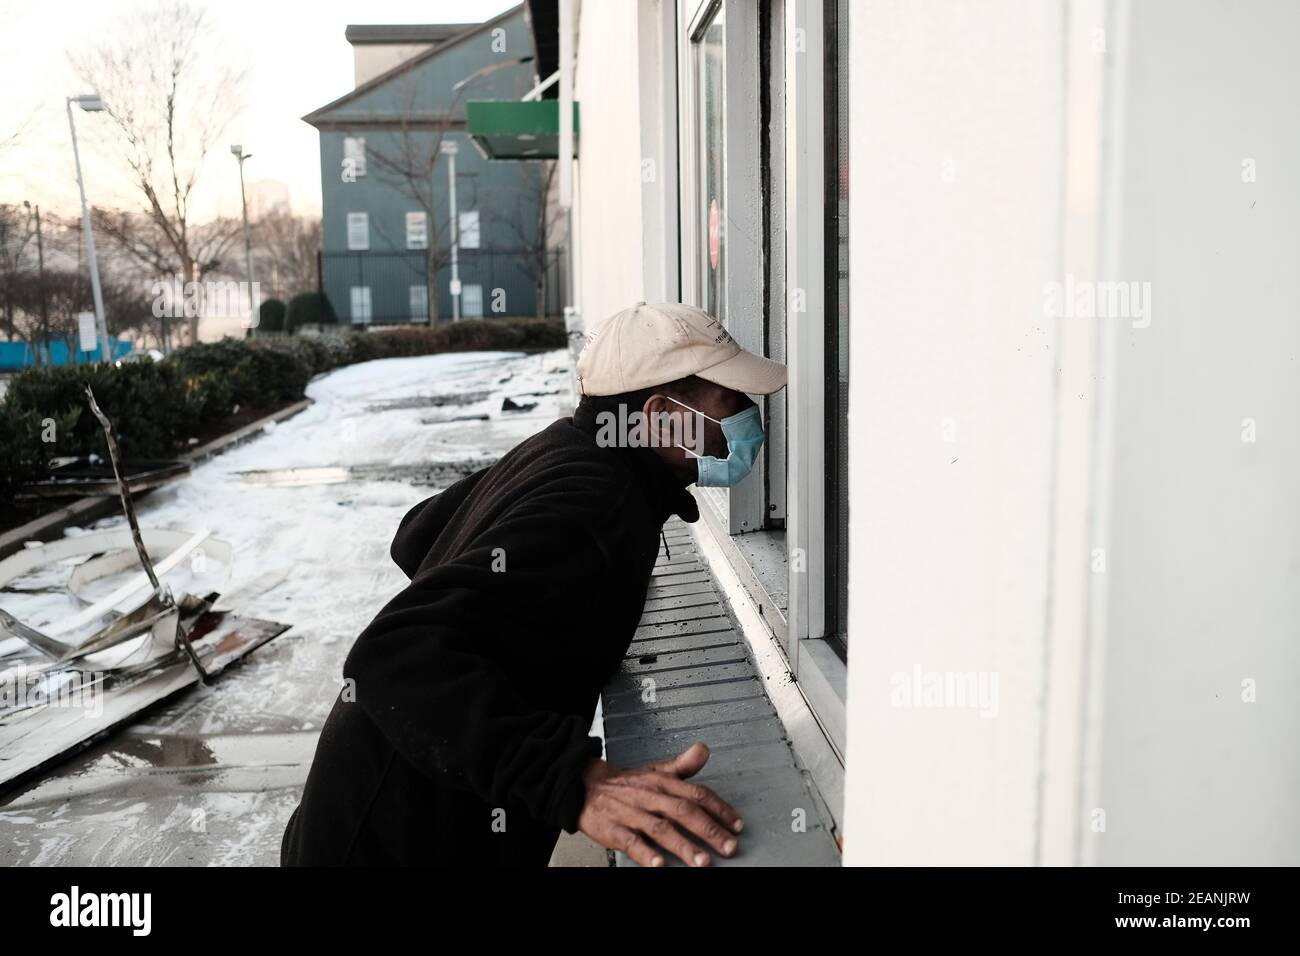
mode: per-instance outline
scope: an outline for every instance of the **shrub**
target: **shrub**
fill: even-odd
[[[258,330],[266,332],[279,332],[286,331],[286,319],[287,309],[285,303],[278,299],[272,298],[263,302],[259,308],[259,315]]]
[[[327,371],[340,365],[346,353],[344,345],[333,337],[326,338],[297,336],[292,338],[268,340],[259,344],[266,348],[270,348],[293,355],[305,364],[313,375]]]
[[[440,324],[433,327],[399,328],[389,331],[378,331],[358,336],[353,346],[354,361],[385,357],[418,355],[450,351],[538,349],[562,349],[568,345],[562,320],[510,319],[472,319]]]
[[[232,414],[234,404],[257,408],[275,407],[301,398],[312,371],[308,363],[293,352],[275,347],[271,343],[227,339],[213,343],[200,343],[177,350],[170,359],[192,385],[202,402],[202,417],[206,423]]]
[[[6,400],[0,407],[0,508],[12,501],[23,484],[40,476],[51,453],[50,446],[42,441],[43,417],[35,410],[18,408]],[[69,431],[73,422],[54,420],[54,434],[62,434],[66,427]]]
[[[37,434],[38,439],[53,437],[53,441],[38,440],[37,447],[28,446],[26,459],[40,463],[51,457],[94,453],[107,457],[107,446],[100,424],[87,408],[85,386],[90,385],[102,410],[114,424],[122,454],[134,457],[160,457],[172,454],[177,442],[196,432],[202,402],[176,366],[167,362],[139,362],[122,366],[104,365],[60,366],[29,370],[13,378],[4,404],[13,426],[30,437],[32,415],[38,423],[53,421],[52,436]]]
[[[294,296],[290,299],[287,310],[287,328],[291,331],[306,324],[335,323],[337,318],[332,306],[326,297],[316,292],[305,292]]]
[[[13,491],[44,471],[50,457],[96,454],[107,459],[107,445],[100,425],[86,406],[85,386],[90,384],[102,409],[114,424],[123,455],[142,458],[167,457],[185,449],[189,438],[221,427],[237,409],[271,410],[301,399],[311,376],[343,365],[380,358],[422,355],[447,351],[564,348],[568,342],[562,321],[485,319],[421,327],[325,336],[219,341],[180,348],[163,361],[108,365],[63,366],[27,369],[14,377],[0,408],[0,509],[13,499]]]

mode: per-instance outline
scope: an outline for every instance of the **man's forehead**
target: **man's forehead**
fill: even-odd
[[[733,413],[743,410],[755,403],[744,393],[713,383],[709,383],[709,397],[716,407],[724,408]]]

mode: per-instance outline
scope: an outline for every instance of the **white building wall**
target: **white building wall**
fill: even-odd
[[[429,49],[432,44],[428,43],[388,44],[375,44],[357,43],[353,45],[354,59],[354,88],[396,67],[403,62]]]
[[[1212,864],[1300,862],[1300,754],[1293,745],[1300,703],[1288,690],[1300,677],[1300,434],[1289,421],[1299,404],[1300,195],[1289,174],[1300,158],[1294,99],[1300,75],[1291,40],[1300,33],[1300,7],[1278,1],[1242,11],[1209,2],[918,3],[893,0],[854,5],[851,15],[851,572],[845,863],[1005,863]],[[1044,283],[1069,276],[1149,287],[1149,316],[1051,318],[1044,310]],[[995,718],[968,707],[900,707],[893,676],[920,667],[924,674],[973,671],[998,677]],[[1243,161],[1254,159],[1257,181],[1242,182]],[[1256,702],[1243,702],[1243,680],[1255,680]]]
[[[1240,6],[1143,0],[1129,5],[1124,61],[1127,92],[1119,137],[1121,198],[1114,255],[1119,276],[1152,283],[1150,328],[1113,327],[1109,369],[1114,385],[1108,469],[1109,518],[1097,538],[1107,549],[1106,598],[1096,605],[1103,642],[1099,750],[1089,805],[1106,810],[1105,834],[1085,833],[1087,856],[1101,864],[1299,864],[1300,860],[1300,695],[1300,552],[1300,204],[1300,125],[1296,99],[1300,86],[1300,5],[1282,0]],[[1257,682],[1255,703],[1242,700],[1246,680]],[[1253,161],[1256,180],[1242,181]]]
[[[576,272],[577,305],[587,329],[643,298],[642,211],[638,65],[638,9],[635,0],[588,1],[581,4],[578,26],[575,96],[580,105],[579,158],[577,165],[574,215],[582,254]]]
[[[1033,861],[1047,594],[1054,359],[1054,331],[1042,318],[1042,282],[1058,269],[1061,222],[1061,8],[1042,4],[894,0],[854,5],[850,12],[850,614],[845,832],[846,863],[917,864],[952,863],[1026,864]],[[919,668],[923,674],[972,671],[997,681],[996,709],[900,707],[893,702]]]

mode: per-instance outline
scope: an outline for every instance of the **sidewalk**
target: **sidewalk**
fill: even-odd
[[[839,866],[840,853],[828,826],[829,817],[807,774],[799,764],[738,625],[720,596],[713,574],[699,556],[691,527],[675,517],[665,525],[666,550],[661,547],[641,621],[619,673],[606,685],[602,698],[607,759],[618,766],[635,766],[670,758],[700,739],[710,748],[710,760],[692,780],[709,786],[738,811],[745,822],[738,856],[728,859],[711,853],[713,866]],[[617,853],[617,866],[636,866],[625,854]],[[667,866],[685,866],[675,855],[667,854]]]

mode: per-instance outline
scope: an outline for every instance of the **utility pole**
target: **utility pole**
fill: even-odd
[[[234,144],[230,146],[231,153],[236,157],[239,167],[239,171],[243,220],[243,231],[246,261],[246,271],[249,290],[249,315],[250,327],[256,328],[259,318],[256,312],[257,305],[254,301],[254,283],[248,215],[244,182],[243,165],[245,160],[251,158],[252,153],[245,153],[240,144]]]
[[[576,241],[576,224],[572,213],[573,197],[573,153],[574,67],[576,24],[575,0],[559,0],[558,18],[559,22],[558,162],[559,166],[559,203],[564,223],[564,280],[566,291],[564,313],[571,357],[576,362],[579,344],[583,341],[583,330],[576,278],[576,259],[574,248]]]
[[[73,102],[77,103],[83,111],[96,112],[106,109],[98,93],[66,98],[66,103],[81,201],[84,229],[91,275],[93,296],[101,348],[101,362],[110,362],[111,355],[91,223],[80,162],[72,109]]]
[[[461,290],[458,272],[458,221],[456,195],[456,158],[458,147],[454,141],[443,141],[440,146],[441,152],[449,158],[449,191],[451,250],[450,262],[451,270],[451,290],[453,310],[453,321],[460,320],[460,298]]]
[[[39,205],[32,206],[28,201],[24,201],[24,206],[34,211],[38,252],[38,293],[40,301],[40,307],[42,338],[42,344],[45,348],[49,349],[49,329],[47,304],[44,281],[43,243]]]

